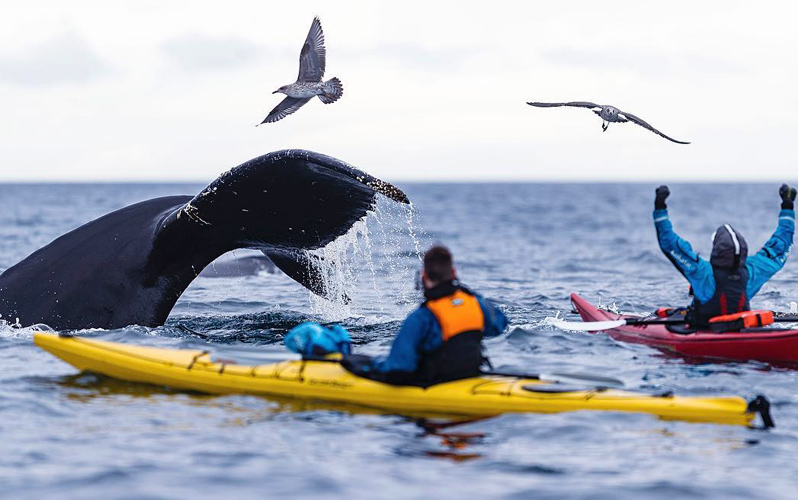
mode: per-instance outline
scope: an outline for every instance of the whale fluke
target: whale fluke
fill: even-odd
[[[0,274],[0,312],[3,318],[26,325],[43,323],[60,330],[91,328],[119,328],[129,325],[157,326],[164,323],[178,298],[195,277],[218,256],[238,248],[256,248],[273,257],[275,265],[315,293],[324,293],[301,251],[321,247],[345,233],[373,207],[378,192],[400,203],[410,203],[402,191],[335,158],[305,150],[284,150],[258,157],[226,172],[196,196],[171,196],[144,201],[107,214],[60,237]]]

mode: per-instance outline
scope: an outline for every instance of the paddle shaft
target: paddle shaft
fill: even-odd
[[[683,319],[665,318],[661,319],[629,318],[620,318],[626,321],[626,325],[667,325],[672,323],[679,324],[688,322]],[[798,316],[776,316],[774,312],[773,321],[775,323],[798,323]]]
[[[663,324],[684,324],[688,322],[683,319],[665,318],[661,319],[629,318],[620,318],[625,321],[627,325]],[[798,316],[790,315],[776,316],[774,312],[773,322],[798,322]]]
[[[593,332],[614,329],[625,325],[634,326],[641,326],[661,324],[669,325],[685,324],[689,323],[684,319],[678,318],[655,318],[648,317],[644,318],[619,318],[614,320],[610,319],[598,321],[574,322],[570,322],[560,319],[556,319],[551,322],[552,325],[565,330]],[[782,315],[780,316],[774,316],[774,322],[779,322],[798,323],[798,316],[792,315]]]
[[[664,318],[660,319],[632,318],[619,318],[619,320],[623,320],[626,325],[634,325],[657,324],[682,324],[687,323],[684,319]]]
[[[774,312],[774,322],[794,322],[798,323],[798,315],[788,315],[776,316]]]

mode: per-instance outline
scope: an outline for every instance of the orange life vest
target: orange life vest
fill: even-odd
[[[452,294],[436,299],[427,301],[426,306],[432,312],[439,324],[442,334],[442,340],[445,342],[457,335],[466,332],[475,331],[482,332],[484,328],[484,315],[476,297],[459,289]]]
[[[438,322],[441,330],[442,345],[434,351],[420,354],[418,377],[428,385],[430,384],[478,376],[482,365],[487,359],[484,355],[481,341],[485,325],[485,318],[477,298],[466,290],[456,287],[453,292],[442,297],[427,300],[425,305]]]

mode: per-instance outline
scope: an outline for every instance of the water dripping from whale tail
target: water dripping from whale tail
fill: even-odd
[[[312,272],[314,284],[322,293],[310,286],[306,287],[316,295],[309,295],[311,313],[325,321],[339,321],[349,318],[358,317],[368,322],[375,320],[398,319],[406,316],[410,308],[417,306],[421,297],[414,285],[416,272],[420,267],[419,241],[414,224],[415,212],[409,204],[398,205],[380,199],[365,218],[355,223],[347,233],[322,248],[304,251],[308,267]]]

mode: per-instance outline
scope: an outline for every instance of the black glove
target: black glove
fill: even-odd
[[[667,206],[665,202],[666,198],[670,195],[669,189],[665,184],[656,189],[655,194],[656,192],[655,204],[654,202],[655,209],[667,209]]]
[[[781,197],[782,201],[781,209],[794,209],[794,202],[796,198],[796,189],[787,185],[788,184],[783,184],[780,188],[779,193]]]

